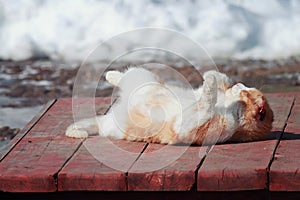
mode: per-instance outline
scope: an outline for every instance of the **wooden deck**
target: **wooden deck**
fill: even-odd
[[[275,115],[274,127],[268,140],[245,143],[225,144],[205,147],[193,146],[187,148],[181,157],[164,168],[153,171],[143,172],[146,164],[152,165],[147,158],[150,152],[154,152],[160,150],[164,145],[116,140],[111,142],[120,148],[133,153],[128,159],[118,152],[114,152],[107,148],[98,150],[107,153],[111,153],[111,158],[123,166],[127,170],[123,171],[109,167],[94,157],[86,147],[85,142],[92,142],[98,136],[92,136],[85,140],[68,138],[64,134],[66,127],[73,121],[72,114],[72,99],[60,99],[49,102],[44,108],[12,141],[0,154],[0,196],[18,193],[23,194],[29,192],[39,194],[43,193],[68,194],[88,190],[90,195],[101,191],[125,191],[129,194],[142,194],[137,191],[189,191],[182,194],[192,194],[196,196],[214,193],[225,195],[229,193],[236,194],[240,191],[250,198],[252,194],[258,194],[263,197],[270,197],[270,194],[282,194],[282,192],[290,192],[286,194],[299,195],[300,189],[300,93],[288,93],[284,94],[266,94]],[[98,114],[105,113],[111,102],[109,98],[96,98],[96,105]],[[159,159],[165,159],[187,147],[177,146],[170,146],[169,150],[170,154],[162,154]],[[177,198],[180,194],[175,194]]]

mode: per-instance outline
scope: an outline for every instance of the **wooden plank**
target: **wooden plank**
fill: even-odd
[[[281,141],[276,152],[275,157],[270,170],[270,191],[300,191],[300,152],[299,154],[300,148],[300,143],[299,139],[297,140],[285,140]]]
[[[146,143],[138,142],[131,142],[123,140],[115,140],[111,142],[104,138],[98,137],[97,136],[85,140],[90,144],[82,145],[76,154],[67,164],[58,175],[58,190],[61,191],[127,191],[126,177],[126,173],[145,147]],[[112,162],[103,162],[104,159],[108,159]],[[122,171],[117,170],[120,168],[125,169]],[[118,148],[121,150],[114,150],[114,148]],[[132,152],[132,154],[128,154],[128,152]]]
[[[275,141],[261,141],[257,142],[233,144],[216,145],[205,160],[198,172],[198,191],[227,191],[250,190],[254,190],[265,189],[267,180],[267,168],[272,156],[273,151],[275,147]]]
[[[271,166],[270,171],[270,191],[300,191],[300,130],[300,95],[298,95],[296,99],[284,133],[283,136],[283,140],[281,140],[277,150],[275,154],[274,160]]]
[[[74,191],[72,190],[80,191],[124,191],[127,189],[126,178],[126,173],[138,157],[145,147],[146,143],[131,142],[123,140],[111,140],[97,136],[88,138],[73,157],[63,168],[58,175],[58,191]],[[97,114],[103,114],[107,109],[107,104],[102,104],[102,106],[97,106],[98,110]],[[104,159],[111,162],[104,162]]]
[[[30,122],[26,124],[24,128],[16,135],[4,149],[0,151],[0,163],[4,158],[15,146],[30,130],[40,119],[50,108],[55,102],[57,100],[51,100],[43,106],[43,107],[36,116],[33,117]]]
[[[284,132],[285,132],[283,136],[285,138],[283,139],[299,139],[300,131],[300,92],[296,97],[295,95],[295,100],[291,114],[287,122],[287,125]],[[294,133],[295,137],[295,138],[293,136]]]
[[[26,135],[2,161],[0,164],[0,190],[8,192],[53,192],[57,190],[57,174],[66,162],[74,153],[78,149],[82,142],[82,140],[78,139],[66,138],[65,133],[66,127],[73,122],[72,113],[71,99],[59,99],[30,130]],[[108,100],[98,99],[98,103],[105,102]]]
[[[207,147],[197,147],[175,146],[155,144],[149,144],[149,145],[143,154],[133,166],[128,173],[128,190],[131,191],[188,191],[192,188],[196,181],[195,178],[195,173],[197,170],[199,164],[204,157],[206,153]],[[180,157],[174,161],[172,161],[173,155],[175,159],[176,156]],[[150,169],[155,169],[158,168],[157,170],[147,170]]]
[[[267,96],[275,115],[275,119],[272,133],[272,137],[268,140],[255,142],[232,144],[215,145],[213,149],[209,153],[198,172],[198,183],[197,187],[198,191],[227,191],[250,190],[259,190],[266,189],[268,179],[267,176],[267,171],[269,164],[272,159],[274,151],[277,145],[281,132],[284,128],[294,97],[293,95],[272,94]]]
[[[292,104],[293,106],[295,95],[295,93],[275,93],[273,94],[267,94],[266,96],[272,109],[274,113],[274,120],[273,125],[272,132],[278,132],[282,133],[284,130],[284,128],[288,119],[289,113],[290,115]],[[278,139],[280,138],[275,138]]]

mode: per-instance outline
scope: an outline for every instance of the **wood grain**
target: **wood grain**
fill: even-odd
[[[265,189],[267,181],[267,168],[272,156],[276,143],[275,141],[260,141],[258,142],[236,144],[230,144],[216,145],[205,160],[198,172],[198,191],[227,191],[250,190],[256,190]]]
[[[95,137],[93,138],[88,138],[90,144],[82,145],[79,150],[71,160],[66,165],[58,175],[58,190],[61,191],[127,191],[126,173],[135,161],[146,144],[146,143],[131,142],[123,140],[116,140],[112,143],[104,138]],[[120,148],[120,151],[112,150],[114,148]],[[118,170],[118,168],[125,169],[122,171]],[[133,152],[132,154],[128,155],[128,152]],[[96,145],[95,148],[91,145]]]
[[[149,144],[146,150],[139,159],[133,166],[130,170],[128,174],[128,190],[133,191],[188,191],[192,188],[196,181],[195,176],[196,171],[198,166],[205,155],[207,147],[197,147],[175,146],[167,146],[158,144]],[[178,156],[177,160],[172,160],[173,155],[174,157]],[[152,171],[148,169],[153,169]]]

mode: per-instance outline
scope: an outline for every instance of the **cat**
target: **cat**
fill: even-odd
[[[112,71],[106,72],[106,80],[114,86],[118,87],[118,93],[119,97],[117,101],[110,109],[107,114],[93,118],[81,120],[69,126],[66,131],[67,136],[75,138],[85,138],[92,133],[97,133],[101,136],[112,138],[166,144],[194,144],[198,145],[231,142],[245,142],[264,139],[272,129],[273,113],[269,105],[267,100],[261,92],[254,88],[249,88],[241,83],[234,84],[234,81],[222,73],[215,71],[208,71],[204,73],[203,78],[204,80],[203,85],[196,89],[183,88],[167,85],[151,72],[143,68],[129,68],[126,72]]]

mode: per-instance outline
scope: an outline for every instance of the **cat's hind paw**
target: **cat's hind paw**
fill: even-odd
[[[212,70],[210,71],[205,72],[203,76],[204,80],[208,79],[208,78],[213,76],[216,80],[216,82],[218,89],[225,90],[233,86],[234,82],[234,81],[224,74],[217,71]]]
[[[88,132],[85,130],[81,130],[76,128],[76,126],[74,126],[73,124],[71,125],[67,128],[65,135],[66,133],[66,136],[73,138],[87,138],[88,136]]]
[[[115,86],[119,86],[118,85],[123,76],[123,73],[122,73],[118,71],[108,71],[106,74],[106,80],[110,83]]]

